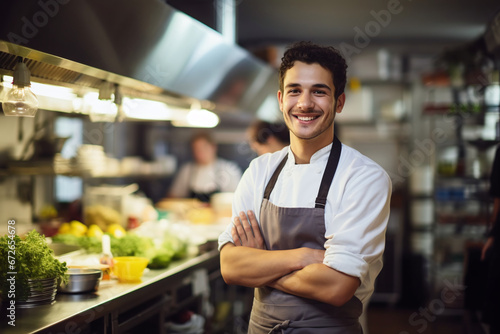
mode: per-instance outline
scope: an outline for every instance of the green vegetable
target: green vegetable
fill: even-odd
[[[114,257],[123,256],[134,256],[145,257],[151,260],[154,256],[154,245],[152,239],[145,237],[140,236],[133,234],[129,233],[124,236],[120,238],[118,238],[111,236],[111,251]]]
[[[170,263],[172,259],[172,254],[167,252],[166,252],[162,254],[158,253],[150,260],[147,267],[151,269],[159,269],[166,268]]]
[[[147,268],[154,269],[158,269],[165,268],[174,260],[183,258],[187,256],[188,243],[172,233],[166,233],[163,240],[160,245],[156,245],[151,238],[137,235],[133,233],[128,233],[124,236],[119,238],[110,235],[111,245],[111,251],[114,257],[123,256],[136,256],[148,258],[150,261]],[[52,241],[72,245],[76,245],[84,249],[90,253],[101,253],[102,249],[101,241],[95,237],[81,236],[77,236],[69,234],[61,234],[52,237]]]
[[[61,243],[69,245],[73,245],[78,246],[85,250],[89,253],[96,253],[98,254],[102,252],[102,244],[99,238],[95,237],[82,236],[78,236],[70,234],[59,234],[52,237],[53,242]]]
[[[28,279],[43,279],[56,278],[64,282],[67,281],[66,273],[67,269],[65,262],[61,262],[54,257],[53,251],[48,245],[44,236],[40,234],[34,229],[26,235],[25,239],[21,239],[18,235],[6,235],[0,238],[0,270],[0,289],[4,298],[12,291],[8,278],[15,277],[15,300],[26,300],[29,296],[30,289]],[[37,290],[42,290],[41,283]],[[7,274],[15,271],[16,274]]]

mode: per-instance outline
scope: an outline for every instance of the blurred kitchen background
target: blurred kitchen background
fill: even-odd
[[[466,333],[487,333],[480,321],[481,267],[478,253],[484,240],[492,208],[488,179],[495,149],[499,142],[500,70],[500,15],[498,1],[398,1],[392,0],[358,1],[179,0],[87,1],[18,1],[2,4],[0,15],[0,97],[3,101],[12,88],[13,70],[23,61],[31,73],[31,88],[40,103],[35,117],[0,116],[0,222],[15,218],[19,230],[39,229],[48,235],[55,232],[62,221],[75,218],[82,206],[109,202],[113,190],[119,198],[132,195],[139,224],[151,216],[141,216],[145,207],[154,207],[163,200],[179,166],[191,159],[188,140],[193,133],[209,126],[219,144],[219,156],[236,162],[243,171],[256,155],[250,148],[244,131],[254,119],[281,120],[276,97],[278,88],[277,69],[286,46],[300,39],[338,47],[348,60],[347,102],[344,111],[336,118],[339,139],[378,162],[391,176],[394,189],[385,260],[371,303],[370,333],[447,332],[436,327],[448,319],[443,328],[458,328]],[[424,329],[413,315],[423,307],[440,319],[429,321]],[[401,314],[389,331],[379,318],[382,314]],[[450,284],[457,288],[455,298],[444,300],[439,296]]]

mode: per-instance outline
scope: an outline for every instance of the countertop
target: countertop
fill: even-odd
[[[57,293],[55,302],[51,305],[45,305],[27,309],[15,308],[15,327],[8,325],[9,318],[6,317],[6,303],[2,304],[0,329],[1,333],[31,333],[48,332],[58,333],[61,327],[65,332],[78,333],[78,328],[83,324],[88,324],[95,320],[109,315],[117,309],[126,310],[125,304],[134,304],[150,299],[168,295],[169,288],[198,269],[203,268],[209,263],[212,267],[218,266],[219,254],[218,250],[211,250],[206,253],[189,258],[173,262],[166,269],[154,270],[147,270],[144,274],[140,283],[121,283],[116,280],[101,281],[98,291],[85,294],[69,294]],[[58,331],[52,332],[56,326]]]

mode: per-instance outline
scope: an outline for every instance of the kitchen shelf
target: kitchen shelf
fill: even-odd
[[[90,170],[83,170],[71,165],[61,165],[55,164],[51,161],[31,161],[27,162],[16,162],[10,165],[6,168],[0,168],[0,176],[9,176],[13,175],[18,176],[34,176],[39,175],[54,176],[59,175],[73,177],[79,177],[87,179],[110,179],[123,178],[146,179],[153,179],[167,177],[172,175],[172,173],[125,173],[95,174],[88,171]]]
[[[430,171],[429,188],[426,194],[411,196],[412,201],[427,200],[433,204],[428,206],[432,215],[425,215],[428,231],[425,247],[416,250],[425,258],[425,265],[429,273],[428,287],[430,294],[426,303],[440,297],[447,287],[447,282],[463,285],[467,272],[468,248],[471,243],[478,244],[484,241],[493,203],[489,195],[489,177],[480,154],[493,147],[499,141],[482,139],[485,123],[484,114],[479,99],[468,102],[462,94],[460,102],[457,92],[448,83],[441,85],[423,85],[415,88],[415,93],[422,95],[421,103],[416,106],[421,113],[415,117],[416,138],[415,142],[432,142],[432,149],[424,151],[418,145],[414,148],[426,154],[424,164]],[[446,310],[463,310],[465,306],[464,292],[445,306]],[[410,219],[413,224],[417,223],[417,216],[413,215]],[[478,162],[479,167],[466,164]],[[412,233],[424,232],[413,228]]]

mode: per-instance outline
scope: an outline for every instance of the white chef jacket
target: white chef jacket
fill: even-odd
[[[360,278],[361,284],[355,294],[363,303],[367,302],[373,292],[375,279],[382,268],[382,258],[385,245],[385,234],[389,216],[392,187],[390,178],[384,170],[373,161],[352,148],[342,144],[342,151],[337,170],[329,191],[325,211],[325,250],[324,264],[343,273]],[[287,161],[270,196],[270,202],[281,207],[302,207],[313,208],[330,152],[332,143],[316,152],[312,157],[309,164],[295,164],[295,157],[288,146],[277,152],[263,155],[253,160],[243,176],[235,192],[232,209],[233,218],[241,211],[253,210],[258,220],[265,188],[272,175],[284,156],[288,154]],[[233,242],[231,235],[232,222],[219,237],[219,249],[228,242]]]
[[[235,163],[218,157],[215,162],[209,165],[198,165],[193,162],[190,162],[183,165],[174,180],[170,190],[170,195],[179,198],[187,198],[190,194],[191,190],[197,193],[210,193],[214,191],[227,192],[234,192],[241,178],[241,170]]]

